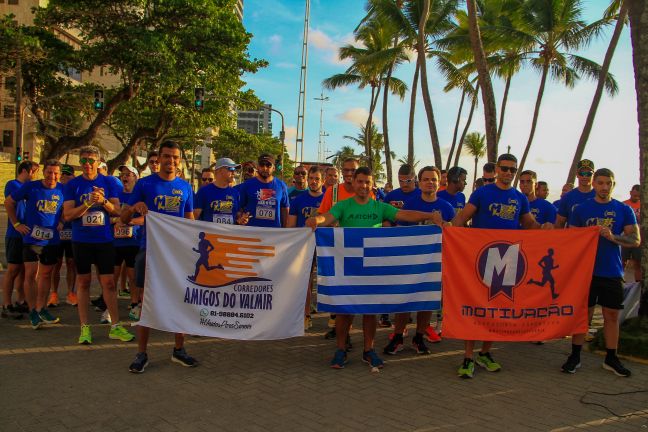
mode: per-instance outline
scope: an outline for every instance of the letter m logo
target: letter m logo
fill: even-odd
[[[478,269],[483,284],[489,288],[489,301],[501,292],[510,299],[513,300],[513,288],[521,282],[524,276],[526,269],[526,261],[519,244],[514,244],[499,242],[487,246],[483,249],[478,258]]]

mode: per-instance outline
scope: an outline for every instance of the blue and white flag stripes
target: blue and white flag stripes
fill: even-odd
[[[419,226],[386,228],[317,228],[316,233],[318,279],[318,311],[347,314],[372,314],[440,310],[441,290],[441,229],[434,225]]]

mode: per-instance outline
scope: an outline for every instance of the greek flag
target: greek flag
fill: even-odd
[[[386,228],[317,228],[316,233],[318,281],[318,311],[347,314],[372,314],[440,310],[441,290],[441,229],[434,225],[419,226]]]

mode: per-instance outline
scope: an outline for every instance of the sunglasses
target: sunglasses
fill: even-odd
[[[148,163],[154,165],[159,165],[159,161],[157,160],[149,160]]]
[[[82,165],[87,163],[88,164],[92,165],[93,164],[96,162],[97,162],[97,160],[92,158],[80,158],[80,162]]]
[[[509,172],[513,174],[515,174],[518,170],[518,168],[514,167],[503,166],[499,166],[500,170],[503,172]]]
[[[590,171],[579,171],[578,174],[579,176],[584,177],[592,177],[593,173]]]
[[[202,178],[200,179],[204,182],[211,182],[209,183],[213,182],[214,178],[208,177],[204,178]]]
[[[485,183],[492,183],[496,181],[496,179],[494,178],[486,178],[482,177],[482,181]]]
[[[264,161],[258,163],[258,166],[263,167],[271,167],[274,165],[270,162]]]
[[[305,176],[307,174],[306,171],[296,171],[295,170],[294,175]]]
[[[412,183],[414,180],[413,178],[409,178],[411,179],[401,180],[399,178],[399,183],[403,183],[408,184]]]

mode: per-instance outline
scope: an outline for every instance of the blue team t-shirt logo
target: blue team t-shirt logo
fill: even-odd
[[[180,209],[182,198],[182,191],[178,191],[174,190],[173,193],[179,192],[180,196],[159,195],[155,197],[154,201],[157,211],[161,212],[178,213]]]
[[[527,260],[523,252],[519,243],[511,243],[499,241],[490,244],[484,247],[480,252],[477,258],[477,270],[479,277],[482,282],[489,290],[489,301],[500,293],[513,301],[513,289],[522,283],[525,277],[527,269]]]
[[[505,220],[516,220],[516,214],[519,203],[516,199],[509,199],[507,204],[501,203],[493,203],[489,205],[489,210],[493,216],[495,216]]]

